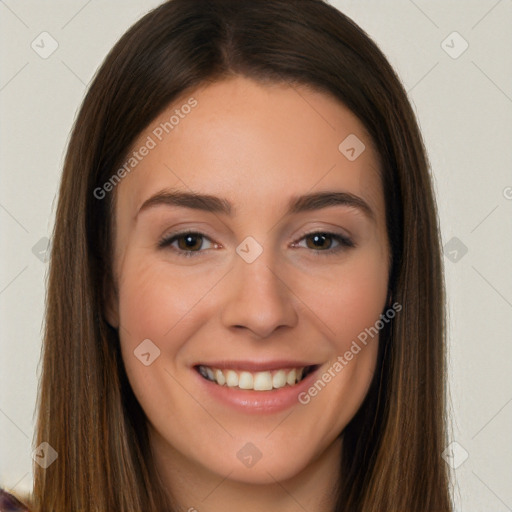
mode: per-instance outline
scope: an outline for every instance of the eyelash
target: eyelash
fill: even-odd
[[[339,243],[338,247],[321,250],[310,249],[317,256],[331,256],[345,249],[356,247],[356,244],[349,238],[338,234],[325,231],[315,231],[311,232],[307,232],[302,234],[298,240],[299,241],[315,235],[324,235],[335,240]],[[185,231],[176,233],[163,237],[158,243],[158,247],[162,249],[168,247],[169,247],[180,256],[187,257],[194,257],[200,254],[203,250],[193,251],[185,251],[171,247],[172,243],[181,237],[188,235],[198,236],[209,239],[210,238],[202,233],[194,231]]]

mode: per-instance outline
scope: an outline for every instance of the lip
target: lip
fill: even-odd
[[[270,361],[253,361],[255,360],[247,361],[231,361],[221,360],[223,361],[199,362],[193,365],[195,367],[200,365],[223,370],[228,369],[253,372],[269,371],[283,369],[301,368],[302,367],[315,366],[315,364],[307,361],[278,360]]]
[[[237,411],[247,414],[274,414],[295,406],[301,405],[297,396],[308,389],[315,380],[321,365],[301,362],[282,361],[261,363],[244,361],[232,362],[220,362],[199,363],[205,366],[222,369],[230,369],[242,371],[270,371],[276,369],[281,369],[311,366],[316,367],[302,381],[292,386],[286,386],[282,388],[266,391],[243,390],[219,385],[202,377],[194,366],[192,370],[202,392],[219,403]]]

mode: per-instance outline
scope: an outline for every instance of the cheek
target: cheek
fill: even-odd
[[[302,296],[310,308],[316,312],[324,327],[323,331],[330,342],[331,354],[329,362],[323,366],[312,386],[300,398],[301,403],[312,412],[321,411],[316,422],[316,428],[330,433],[325,438],[325,442],[335,437],[348,423],[357,412],[367,393],[375,371],[378,352],[380,330],[376,325],[382,328],[381,315],[385,310],[387,295],[387,261],[380,257],[380,251],[374,250],[362,251],[345,265],[340,266],[340,272],[333,274],[331,280],[323,280],[320,292],[311,288],[302,290]]]
[[[202,320],[200,316],[201,308],[196,306],[212,285],[202,279],[192,281],[182,273],[171,270],[169,265],[133,251],[124,261],[119,291],[120,340],[123,361],[130,385],[148,419],[160,425],[174,421],[173,412],[190,410],[193,406],[187,400],[187,396],[175,379],[176,369],[180,364],[182,351]]]
[[[123,272],[123,279],[119,291],[119,306],[120,322],[131,341],[135,342],[147,338],[176,340],[172,333],[181,330],[190,323],[191,319],[198,320],[194,316],[195,311],[200,310],[197,305],[213,286],[212,274],[197,273],[193,274],[188,270],[178,270],[162,261],[150,260],[146,257],[135,257],[126,260]]]
[[[215,284],[222,276],[222,272],[199,272],[197,266],[177,269],[162,259],[152,258],[146,253],[133,250],[124,260],[119,287],[119,312],[121,349],[126,371],[135,393],[142,404],[155,402],[157,396],[153,393],[147,394],[150,389],[168,389],[170,374],[175,374],[176,368],[182,366],[183,356],[191,338],[211,318],[212,308],[204,305],[209,302],[214,303]],[[147,361],[139,355],[148,353]],[[147,367],[140,363],[151,362]]]
[[[388,275],[387,260],[381,257],[377,242],[374,247],[360,251],[344,265],[340,265],[338,273],[333,272],[329,280],[323,280],[320,292],[315,292],[310,288],[309,295],[304,288],[303,298],[318,315],[328,329],[324,329],[325,336],[331,341],[331,357],[327,368],[331,370],[329,375],[325,375],[325,379],[329,381],[330,393],[336,394],[341,403],[345,403],[345,411],[355,412],[366,393],[374,373],[377,358],[380,328],[374,329],[377,324],[382,328],[380,317],[385,310],[388,286]]]
[[[307,286],[302,285],[300,295],[304,302],[316,313],[326,326],[325,334],[336,346],[338,352],[344,352],[353,340],[366,328],[375,324],[383,311],[386,304],[388,284],[388,274],[387,261],[375,244],[373,249],[362,250],[330,272],[328,276],[324,275],[315,283],[314,279],[309,280]]]

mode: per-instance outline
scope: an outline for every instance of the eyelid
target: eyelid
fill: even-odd
[[[334,237],[338,237],[349,243],[354,243],[351,235],[345,233],[339,232],[334,228],[312,227],[314,228],[307,229],[302,232],[298,238],[300,241],[302,238],[316,234],[325,234],[330,235]]]
[[[298,237],[297,241],[299,242],[308,237],[312,236],[316,234],[322,234],[327,235],[331,238],[337,240],[339,244],[337,247],[331,248],[324,250],[316,250],[312,249],[309,251],[318,256],[324,256],[335,255],[339,252],[343,252],[349,249],[354,248],[357,246],[352,238],[340,233],[330,230],[324,230],[320,228],[309,230],[304,232]],[[298,242],[294,242],[295,245]]]
[[[199,236],[203,239],[207,239],[212,242],[213,245],[220,246],[220,245],[213,241],[209,236],[204,233],[197,230],[190,229],[186,229],[181,231],[175,232],[165,235],[159,240],[157,245],[159,249],[164,249],[169,247],[176,253],[181,256],[195,256],[205,251],[204,250],[194,251],[186,251],[174,248],[171,244],[175,242],[179,238],[186,235],[190,235]]]

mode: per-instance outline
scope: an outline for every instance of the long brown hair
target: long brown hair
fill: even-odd
[[[127,381],[120,352],[118,332],[106,323],[104,312],[108,291],[115,288],[112,270],[113,215],[115,191],[100,200],[93,193],[114,175],[137,136],[174,100],[198,86],[238,74],[261,82],[306,85],[331,95],[351,109],[369,131],[381,158],[387,229],[392,251],[389,293],[404,308],[380,333],[378,366],[368,394],[358,413],[344,430],[341,469],[336,511],[365,512],[449,512],[451,508],[447,469],[441,456],[445,443],[445,303],[438,221],[426,155],[417,123],[401,83],[380,50],[354,22],[322,0],[170,0],[144,16],[115,45],[94,78],[75,121],[64,164],[51,252],[35,445],[46,441],[58,452],[58,459],[46,469],[34,464],[33,507],[44,512],[172,511],[154,466],[143,412]]]

